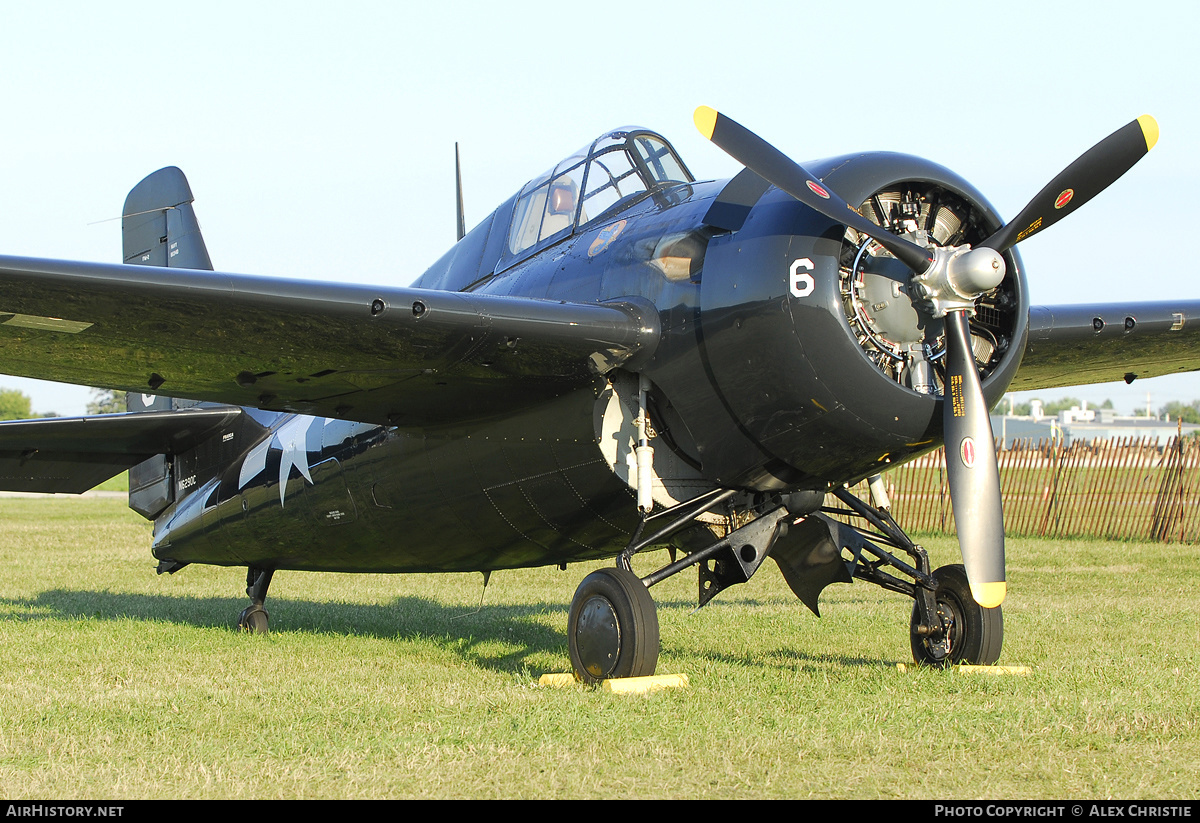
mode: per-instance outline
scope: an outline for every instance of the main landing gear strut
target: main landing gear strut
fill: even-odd
[[[699,606],[703,606],[725,588],[748,581],[769,555],[775,559],[794,594],[818,616],[819,595],[828,584],[858,579],[913,598],[914,604],[910,626],[912,652],[915,662],[940,667],[955,663],[992,664],[999,658],[1003,639],[1001,608],[984,609],[973,600],[962,565],[945,566],[931,572],[928,554],[902,531],[885,508],[868,505],[843,488],[831,492],[845,507],[823,507],[821,493],[796,493],[759,501],[757,506],[732,506],[737,491],[717,489],[645,518],[613,567],[588,574],[577,590],[569,612],[568,631],[571,660],[577,679],[593,684],[611,678],[653,675],[660,650],[657,612],[648,588],[691,566],[699,566]],[[642,578],[632,571],[631,556],[694,527],[697,516],[724,504],[739,528],[676,561],[673,547],[670,564]],[[866,523],[870,528],[848,525],[830,515]],[[911,564],[898,558],[897,552],[909,556]]]

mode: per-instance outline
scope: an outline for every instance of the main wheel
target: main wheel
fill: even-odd
[[[659,650],[659,631],[656,607],[646,587],[633,572],[622,568],[603,568],[586,576],[576,591],[569,613],[568,630],[570,654],[576,678],[593,685],[605,679],[653,675]]]
[[[936,597],[938,611],[946,630],[948,649],[941,643],[942,637],[921,637],[916,632],[919,619],[915,605],[910,625],[911,644],[914,659],[917,663],[939,667],[960,663],[976,665],[991,665],[999,658],[1003,642],[1003,620],[1001,607],[983,608],[972,597],[964,565],[958,564],[941,567],[932,573],[937,582]]]

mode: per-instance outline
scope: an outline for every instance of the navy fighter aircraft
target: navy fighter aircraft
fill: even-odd
[[[161,574],[196,563],[246,567],[249,604],[238,620],[244,630],[267,631],[266,592],[275,571],[404,572],[484,571],[617,558],[581,581],[568,615],[573,670],[584,681],[654,673],[660,643],[651,586],[692,566],[699,568],[699,603],[748,578],[771,556],[800,600],[817,613],[819,593],[832,582],[866,581],[912,598],[911,645],[916,661],[991,663],[1000,657],[1005,576],[1001,498],[988,411],[1006,391],[1145,377],[1200,368],[1200,301],[1031,307],[1017,244],[1098,195],[1156,143],[1157,125],[1145,115],[1082,154],[1006,224],[969,182],[939,165],[893,152],[848,155],[801,166],[738,123],[702,106],[696,113],[697,128],[746,167],[730,181],[697,181],[663,136],[637,127],[611,131],[532,180],[467,234],[459,203],[459,241],[409,288],[343,285],[214,272],[197,224],[188,182],[175,167],[152,173],[130,192],[123,211],[124,264],[0,257],[0,371],[127,391],[129,413],[0,424],[0,488],[78,493],[129,467],[129,506],[153,522],[153,550]],[[891,517],[879,474],[944,444],[963,563],[937,568]],[[873,478],[870,504],[846,489]],[[665,547],[669,556],[655,565],[637,555]]]

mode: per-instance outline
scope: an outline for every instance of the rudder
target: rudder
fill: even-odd
[[[128,193],[122,212],[123,262],[130,264],[212,270],[212,265],[192,205],[194,198],[184,173],[174,166],[161,169],[147,176]]]

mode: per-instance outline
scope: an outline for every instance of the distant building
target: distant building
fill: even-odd
[[[1024,439],[1039,440],[1057,438],[1068,446],[1077,441],[1087,443],[1097,440],[1122,439],[1130,438],[1152,440],[1163,446],[1180,431],[1186,436],[1200,431],[1200,425],[1166,420],[1144,417],[1117,416],[1114,409],[1092,409],[1076,407],[1063,411],[1054,417],[1043,416],[1041,400],[1031,400],[1032,415],[992,415],[991,421],[994,434],[999,438],[1003,438],[1004,448],[1011,448],[1014,440]]]

